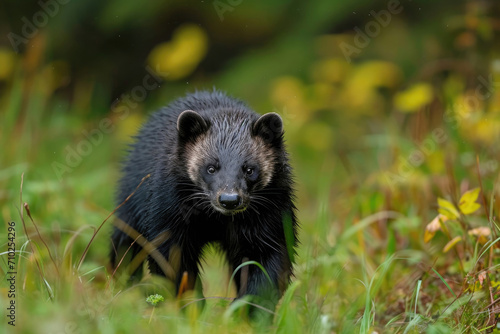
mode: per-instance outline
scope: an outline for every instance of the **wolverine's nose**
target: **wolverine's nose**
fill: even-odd
[[[223,208],[227,209],[228,210],[232,210],[240,206],[241,202],[241,197],[236,193],[222,193],[219,197],[219,202]]]

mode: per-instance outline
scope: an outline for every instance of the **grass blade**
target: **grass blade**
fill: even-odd
[[[443,277],[433,268],[431,268],[440,279],[445,285],[448,289],[453,295],[456,299],[457,298],[456,294],[454,292]]]

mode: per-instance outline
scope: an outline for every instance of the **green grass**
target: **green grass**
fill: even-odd
[[[397,172],[397,158],[410,156],[418,147],[394,117],[340,116],[334,122],[327,117],[318,122],[312,112],[306,120],[294,119],[287,123],[287,137],[297,178],[299,217],[302,224],[294,278],[275,312],[272,325],[268,328],[249,323],[241,307],[246,301],[230,304],[234,291],[227,268],[218,253],[208,248],[203,280],[206,305],[202,310],[190,301],[198,297],[190,295],[179,301],[173,293],[172,283],[150,276],[130,288],[111,277],[107,258],[112,219],[105,220],[114,211],[113,196],[121,153],[123,133],[131,133],[139,124],[115,120],[116,131],[104,135],[101,142],[59,181],[52,162],[65,162],[66,146],[76,147],[83,140],[82,129],[90,131],[98,126],[100,118],[86,116],[76,107],[55,96],[49,98],[36,89],[27,96],[19,78],[13,81],[2,101],[5,106],[1,133],[0,206],[3,223],[0,264],[2,275],[1,306],[8,305],[6,278],[7,274],[7,221],[16,222],[16,331],[20,333],[110,333],[133,332],[170,333],[242,333],[260,331],[283,333],[422,333],[485,333],[497,328],[500,284],[500,232],[496,219],[500,205],[496,171],[484,172],[478,179],[477,166],[463,157],[479,156],[479,166],[498,157],[499,149],[478,142],[476,138],[444,124],[449,140],[435,148],[411,174],[395,184],[387,183],[387,172]],[[424,242],[425,227],[438,213],[437,197],[446,198],[458,208],[460,194],[477,187],[483,189],[477,201],[482,208],[446,222],[447,231],[438,231],[428,243]],[[482,240],[468,231],[480,226],[490,228],[491,233]],[[442,248],[457,235],[463,239],[446,252]],[[317,145],[304,133],[317,135],[316,140],[332,139],[331,143]],[[165,298],[153,306],[146,299],[156,293]],[[13,332],[2,313],[2,331]],[[418,136],[429,139],[429,132],[421,131]],[[413,122],[417,116],[408,115],[405,122]],[[24,202],[29,205],[29,213],[24,208]],[[21,181],[24,175],[21,200]]]

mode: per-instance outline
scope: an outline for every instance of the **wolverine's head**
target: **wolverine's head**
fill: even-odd
[[[259,117],[247,112],[228,110],[221,110],[210,115],[210,119],[204,118],[198,112],[187,110],[180,114],[177,120],[177,127],[180,144],[183,145],[184,159],[187,174],[193,183],[203,190],[204,195],[209,198],[212,208],[226,215],[234,215],[247,209],[253,200],[258,200],[258,195],[251,196],[253,193],[266,187],[271,181],[275,172],[275,167],[281,153],[283,129],[281,117],[275,113],[269,113]]]

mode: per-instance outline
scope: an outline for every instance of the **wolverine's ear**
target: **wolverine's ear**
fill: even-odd
[[[257,135],[269,142],[272,142],[282,137],[283,131],[283,123],[281,117],[276,113],[273,112],[262,115],[254,124],[252,130],[253,135]]]
[[[205,132],[208,128],[208,126],[204,119],[196,112],[191,110],[185,110],[178,116],[177,123],[177,129],[180,137],[185,138],[193,138]]]

